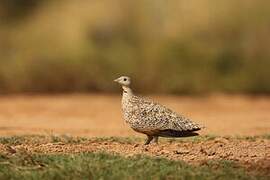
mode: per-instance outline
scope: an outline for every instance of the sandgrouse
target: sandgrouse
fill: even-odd
[[[122,107],[123,115],[125,120],[131,127],[131,128],[137,132],[142,133],[147,135],[145,145],[149,144],[154,138],[154,142],[158,143],[158,137],[182,137],[195,136],[199,134],[194,133],[202,128],[198,124],[194,123],[189,119],[185,117],[174,112],[166,107],[159,104],[134,95],[130,87],[131,81],[130,77],[124,76],[118,77],[120,78],[113,80],[121,85],[123,89],[122,102]]]

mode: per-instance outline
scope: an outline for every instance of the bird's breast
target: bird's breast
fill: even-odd
[[[134,124],[139,122],[139,108],[137,104],[132,102],[132,99],[123,95],[122,102],[122,110],[124,118],[127,123],[131,125],[135,125]]]

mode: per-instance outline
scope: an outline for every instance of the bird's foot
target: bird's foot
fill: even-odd
[[[149,143],[153,140],[153,136],[150,136],[148,135],[146,140],[144,144],[145,145],[151,144]]]
[[[153,142],[156,144],[158,144],[158,136],[156,136],[153,138]]]

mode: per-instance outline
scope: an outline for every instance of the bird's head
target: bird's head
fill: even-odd
[[[131,81],[129,77],[127,76],[122,76],[118,78],[113,81],[116,82],[123,86],[127,86],[128,87],[131,83]]]

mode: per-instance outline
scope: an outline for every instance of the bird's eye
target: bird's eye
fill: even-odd
[[[126,77],[125,79],[124,77],[124,81],[127,81]]]

